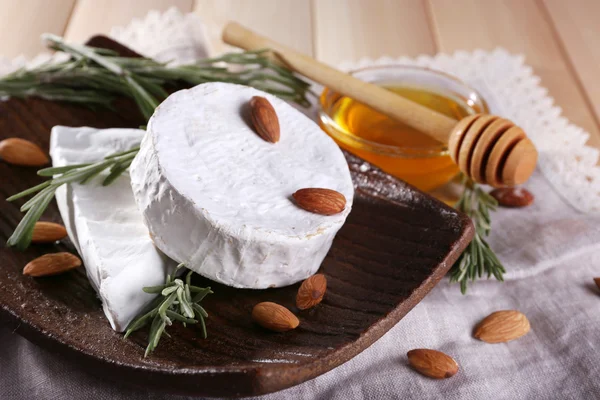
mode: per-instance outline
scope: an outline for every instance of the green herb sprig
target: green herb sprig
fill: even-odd
[[[68,54],[69,59],[59,63],[46,63],[34,69],[21,69],[0,79],[0,97],[38,97],[50,100],[70,102],[90,106],[110,107],[114,99],[125,96],[132,98],[147,121],[157,107],[168,95],[165,87],[193,86],[202,83],[215,81],[234,83],[255,87],[304,106],[311,105],[307,97],[310,84],[296,77],[292,72],[273,63],[267,57],[269,50],[263,50],[226,54],[219,57],[201,60],[195,64],[174,67],[146,58],[132,58],[120,57],[110,50],[68,43],[58,36],[45,33],[44,38],[50,48]],[[38,175],[54,178],[6,199],[10,202],[29,195],[35,195],[21,207],[21,212],[27,212],[9,239],[7,244],[23,250],[29,246],[34,226],[50,203],[58,187],[66,183],[86,183],[107,169],[110,173],[103,179],[103,185],[108,185],[128,168],[140,148],[135,148],[126,152],[111,155],[96,163],[73,165],[56,168],[48,168],[38,171]]]
[[[35,224],[39,219],[53,198],[58,187],[66,183],[86,183],[107,169],[110,173],[102,180],[102,185],[106,186],[114,181],[124,171],[129,167],[140,148],[135,148],[130,150],[105,157],[102,161],[94,163],[45,168],[38,171],[37,175],[55,177],[31,188],[25,190],[8,198],[7,201],[13,201],[34,194],[19,210],[26,213],[6,243],[10,246],[14,246],[21,250],[26,249],[30,244]]]
[[[44,33],[43,38],[51,49],[68,54],[70,58],[66,61],[57,63],[47,63],[33,69],[21,69],[0,79],[0,97],[7,96],[22,98],[34,96],[50,100],[71,102],[85,105],[110,107],[115,98],[125,96],[134,99],[143,115],[148,120],[156,108],[169,94],[164,88],[188,87],[208,82],[225,82],[251,86],[306,107],[310,105],[307,95],[310,91],[310,84],[297,77],[290,71],[273,63],[268,56],[270,51],[267,49],[237,53],[230,53],[214,58],[203,59],[193,64],[178,66],[171,66],[146,58],[119,57],[114,51],[82,45],[66,43],[61,37]]]
[[[486,274],[488,279],[493,275],[497,280],[502,281],[505,269],[485,239],[491,231],[491,220],[490,213],[497,209],[497,201],[474,182],[463,176],[462,184],[464,185],[464,190],[459,200],[455,206],[456,209],[465,213],[472,219],[475,227],[475,235],[470,244],[450,270],[450,281],[460,283],[461,292],[465,295],[469,280],[472,282]]]
[[[203,288],[191,285],[191,278],[193,271],[188,272],[184,281],[175,277],[179,269],[185,266],[179,263],[173,275],[168,275],[164,285],[143,288],[144,292],[154,294],[160,294],[151,304],[148,311],[135,318],[128,326],[124,337],[126,338],[135,331],[151,323],[146,351],[144,357],[148,356],[158,345],[163,334],[168,335],[165,328],[172,325],[174,321],[179,321],[185,325],[200,323],[202,331],[203,338],[207,338],[205,319],[209,315],[199,303],[208,295],[213,293],[210,287]]]

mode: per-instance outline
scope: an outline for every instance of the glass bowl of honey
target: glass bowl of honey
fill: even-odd
[[[320,97],[319,120],[321,126],[341,147],[401,179],[424,191],[431,191],[447,183],[455,177],[459,171],[449,154],[447,146],[404,124],[380,113],[363,104],[329,89],[325,88]],[[420,67],[391,65],[370,67],[352,71],[352,75],[362,80],[379,85],[397,94],[457,120],[471,114],[488,112],[487,105],[479,93],[457,78],[444,73]]]

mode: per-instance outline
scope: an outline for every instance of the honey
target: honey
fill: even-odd
[[[322,109],[321,116],[321,127],[332,136],[340,146],[393,175],[425,191],[430,191],[447,183],[459,172],[458,168],[449,156],[446,145],[438,142],[415,129],[384,115],[357,101],[329,90],[325,89],[320,99]],[[471,114],[486,111],[483,103],[450,91],[435,90],[435,88],[406,83],[401,84],[387,82],[383,84],[375,82],[395,93],[457,120]]]

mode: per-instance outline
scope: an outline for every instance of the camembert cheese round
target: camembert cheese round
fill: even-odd
[[[337,232],[350,212],[353,198],[353,186],[346,160],[337,145],[309,118],[279,98],[249,87],[224,83],[208,83],[174,93],[159,106],[150,120],[140,151],[131,166],[131,181],[135,199],[156,246],[170,257],[209,279],[234,287],[256,289],[286,286],[304,279],[316,272],[327,253]],[[326,188],[335,190],[344,195],[347,201],[345,209],[339,214],[326,216],[305,211],[294,202],[293,193],[302,188]],[[266,142],[253,130],[248,103],[253,96],[263,96],[273,105],[279,120],[281,136],[277,143]]]

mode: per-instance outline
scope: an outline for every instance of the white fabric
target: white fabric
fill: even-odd
[[[361,61],[360,66],[376,63],[417,63],[458,75],[482,92],[495,112],[512,119],[525,128],[541,152],[539,169],[526,186],[536,197],[535,204],[524,210],[500,209],[493,217],[494,228],[490,243],[507,267],[506,282],[482,281],[471,286],[466,296],[461,295],[457,286],[442,282],[394,328],[367,350],[345,364],[309,382],[269,396],[264,399],[499,399],[585,399],[600,398],[598,353],[600,349],[600,292],[591,279],[600,275],[600,216],[594,212],[600,210],[599,192],[600,176],[595,166],[599,152],[584,145],[587,134],[564,119],[521,56],[511,55],[502,49],[490,53],[479,52],[395,60]],[[0,330],[0,399],[159,399],[167,396],[102,381],[38,347],[5,329]],[[472,339],[472,329],[479,320],[495,310],[518,309],[530,319],[532,330],[524,338],[505,344],[488,344]],[[449,380],[437,381],[420,376],[407,366],[406,351],[421,347],[437,349],[454,356],[460,366],[460,372]],[[148,17],[157,31],[188,30],[185,16],[171,10],[167,26],[160,27],[158,16]],[[141,32],[149,26],[140,22],[136,29]],[[464,65],[476,65],[472,70],[464,69]],[[344,68],[351,69],[357,65],[345,64]]]

